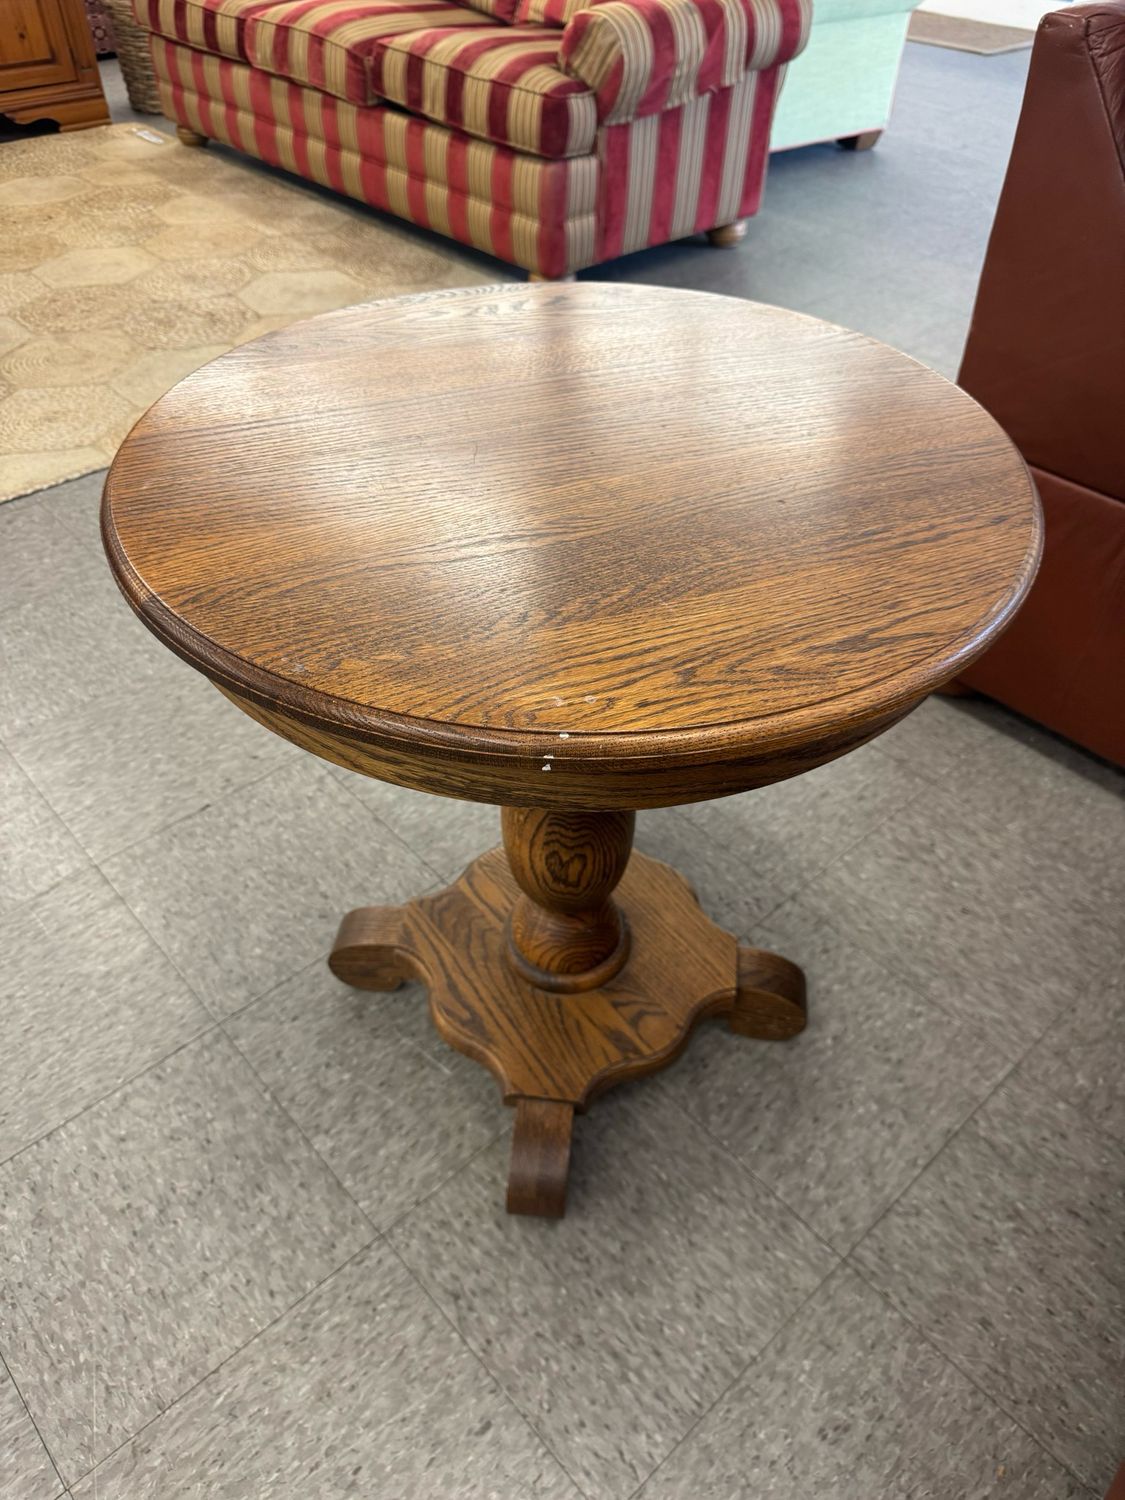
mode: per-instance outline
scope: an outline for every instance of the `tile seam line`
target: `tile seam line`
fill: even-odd
[[[0,750],[9,757],[17,773],[48,810],[53,819],[59,824],[84,857],[88,867],[94,864],[92,855],[28,771],[14,751],[0,739]],[[75,870],[53,882],[43,890],[16,901],[3,915],[7,915],[52,890],[63,881],[82,872]]]
[[[775,1341],[834,1276],[840,1273],[846,1262],[836,1255],[836,1263],[817,1284],[801,1301],[708,1406],[681,1436],[669,1451],[644,1478],[639,1486],[627,1494],[623,1500],[642,1500],[643,1492],[663,1467],[671,1460],[674,1455],[698,1430],[715,1409],[761,1360]]]
[[[1058,1016],[1053,1016],[1041,1032],[1029,1042],[1023,1052],[1011,1061],[995,1083],[970,1110],[947,1136],[938,1150],[934,1152],[894,1197],[886,1205],[852,1246],[843,1258],[850,1265],[855,1254],[869,1237],[897,1206],[904,1196],[912,1190],[933,1167],[937,1161],[1011,1078],[1053,1025]]]
[[[497,1146],[503,1140],[507,1126],[501,1125],[493,1135],[453,1169],[437,1184],[391,1220],[381,1233],[390,1241],[394,1231],[417,1210],[436,1196],[452,1183],[480,1157]],[[407,1267],[416,1281],[418,1278],[408,1265]],[[464,1337],[458,1329],[459,1337]]]
[[[887,973],[896,983],[909,990],[918,1000],[937,1011],[952,1026],[973,1026],[986,1031],[990,1023],[958,1017],[946,1009],[941,1003],[917,989],[913,980],[904,975],[883,956],[873,951],[855,933],[843,933],[834,920],[828,917],[828,924],[843,938],[854,943],[867,958]],[[789,902],[804,897],[829,870],[857,848],[897,814],[890,814],[821,868],[814,877],[753,921],[767,927],[770,919]],[[1033,1047],[1037,1045],[1071,1002],[1064,998],[1052,1013],[1044,1029],[1025,1041],[1019,1040],[1012,1055],[1012,1067],[1022,1062]],[[1104,969],[1098,969],[1088,982],[1091,986],[1105,980],[1105,976],[1114,974],[1117,960],[1110,960]],[[918,793],[919,798],[934,788],[931,783]],[[901,813],[917,799],[913,798],[897,810]],[[753,945],[751,938],[739,939]]]
[[[254,996],[235,1010],[220,1018],[213,1014],[181,975],[182,982],[205,1013],[205,1022],[197,1031],[139,1069],[132,1073],[20,1146],[6,1157],[0,1158],[0,1171],[23,1155],[90,1111],[103,1104],[184,1050],[220,1029],[250,1065],[243,1052],[225,1030],[225,1024],[244,1014],[248,1009],[267,1000],[276,991],[324,962],[326,955],[322,953],[303,967],[284,977],[259,994]],[[399,1223],[417,1205],[413,1205],[392,1223]],[[151,935],[129,907],[131,914],[153,942]],[[493,1145],[503,1133],[502,1127],[487,1145]],[[290,1119],[288,1111],[274,1097],[274,1101]],[[178,976],[180,972],[172,960],[168,959]],[[451,1179],[446,1177],[438,1187],[444,1186]],[[116,896],[124,902],[115,888],[110,886]],[[262,1082],[255,1069],[255,1078]],[[426,1197],[439,1189],[435,1188]]]
[[[1107,790],[1083,767],[1067,766],[1040,751],[1037,747],[1008,734],[1004,728],[986,723],[984,727],[987,733],[1009,747],[1013,746],[1028,750],[1041,757],[1066,775],[1097,791]],[[987,806],[978,814],[997,834],[1011,833],[1010,826]],[[887,750],[882,749],[877,738],[869,746],[883,761],[892,761],[901,769],[912,767],[914,763]],[[982,753],[978,750],[965,752],[956,760],[952,773],[955,777],[972,771],[973,762]],[[1044,726],[1028,719],[994,700],[985,700],[1001,708],[1019,723],[1025,723],[1045,734],[1055,734]],[[950,780],[931,780],[921,772],[914,773],[925,781],[928,789],[937,791],[948,798],[950,794]],[[1055,737],[1099,766],[1108,764],[1074,742],[1066,741],[1056,735]]]
[[[932,789],[932,784],[918,778],[922,783],[914,792],[892,810],[876,820],[872,825],[820,865],[802,885],[759,913],[753,920],[764,925],[785,904],[801,895],[832,868],[888,823],[897,818]]]
[[[86,844],[19,759],[15,752],[10,751],[35,788],[56,814],[90,860],[101,870],[102,865],[130,853],[146,842],[169,831],[176,826],[240,793],[245,793],[285,767],[276,765],[249,780],[229,788],[218,797],[211,798],[190,809],[171,818],[123,845],[95,854]]]
[[[768,927],[770,919],[790,902],[800,899],[835,865],[844,859],[880,829],[933,789],[933,784],[926,782],[918,791],[831,858],[798,888],[752,919],[756,925]],[[855,935],[843,932],[831,917],[827,922],[843,940],[852,942],[872,962],[898,984],[909,991],[919,1002],[932,1009],[953,1026],[965,1026],[971,1023],[953,1014],[937,1001],[917,989],[913,981],[901,974],[882,957],[871,950]],[[752,934],[738,940],[754,947]],[[1037,1037],[1027,1047],[1033,1046],[1041,1038]],[[1057,1014],[1052,1016],[1052,1023],[1057,1018]]]
[[[331,1280],[376,1244],[383,1241],[383,1237],[376,1232],[371,1239],[359,1247],[235,1348],[213,1367],[207,1371],[158,1412],[151,1417],[100,1458],[90,1467],[74,1477],[66,1487],[68,1491],[92,1476],[114,1456],[157,1423],[195,1391],[277,1324],[287,1317]]]
[[[1001,1399],[991,1394],[955,1359],[939,1348],[916,1320],[887,1293],[874,1282],[855,1256],[866,1241],[903,1198],[935,1165],[948,1148],[1014,1075],[1051,1029],[1066,1003],[1059,1010],[1020,1056],[1013,1061],[995,1085],[962,1121],[941,1146],[877,1217],[844,1258],[844,1262],[909,1323],[930,1346],[1012,1421],[1044,1452],[1084,1489],[1089,1489],[1087,1482],[1064,1461],[1030,1432]],[[1108,1135],[1092,1122],[1088,1122],[1090,1128],[1113,1144],[1118,1144],[1116,1138]],[[1085,1114],[1075,1109],[1084,1122],[1088,1120]],[[1048,1088],[1053,1097],[1059,1097]]]
[[[220,1032],[245,1064],[252,1074],[255,1084],[266,1099],[283,1114],[298,1132],[316,1158],[326,1169],[348,1199],[355,1207],[371,1231],[371,1237],[343,1262],[325,1275],[318,1283],[289,1306],[281,1311],[276,1317],[252,1334],[247,1339],[215,1366],[206,1372],[195,1382],[147,1422],[126,1437],[112,1450],[104,1455],[93,1467],[76,1476],[70,1483],[76,1484],[87,1478],[97,1468],[121,1448],[125,1446],[173,1407],[177,1405],[194,1389],[205,1382],[237,1354],[243,1351],[270,1327],[296,1308],[303,1300],[372,1245],[385,1240],[390,1227],[385,1231],[381,1231],[374,1224],[367,1213],[341,1181],[335,1172],[308,1138],[302,1127],[295,1121],[287,1110],[262,1081],[257,1071],[245,1056],[238,1044],[231,1038],[220,1021],[212,1021],[212,1023],[194,1036],[186,1040],[170,1052],[99,1098],[58,1124],[33,1141],[28,1143],[10,1157],[0,1164],[0,1170],[21,1155],[46,1139],[93,1108],[109,1099],[180,1052],[216,1032]],[[60,1494],[69,1493],[69,1487],[61,1474],[48,1446],[42,1436],[19,1387],[0,1350],[0,1362],[8,1374],[47,1453],[58,1477],[61,1487]],[[429,1197],[444,1188],[468,1163],[462,1162],[429,1193],[425,1197]],[[475,1152],[470,1160],[495,1145],[503,1133],[502,1129]],[[423,1198],[406,1210],[393,1223],[398,1224],[421,1203],[426,1200]],[[419,1280],[404,1262],[404,1267],[416,1284]],[[290,976],[285,980],[281,980],[275,989],[286,983],[295,976]],[[467,1343],[459,1330],[455,1330],[462,1343]],[[430,1302],[434,1302],[426,1289],[421,1287]],[[263,1001],[271,991],[256,998]],[[311,968],[320,960],[315,960],[307,968]],[[569,1472],[559,1463],[564,1473]],[[521,1411],[519,1415],[526,1421]],[[401,1261],[396,1251],[396,1257]],[[306,971],[300,970],[298,974]]]
[[[309,1150],[361,1217],[373,1236],[382,1238],[383,1233],[374,1222],[366,1210],[357,1200],[309,1137],[302,1126],[269,1087],[257,1069],[234,1038],[226,1029],[221,1020],[216,1027],[247,1069],[263,1100],[275,1108],[296,1131]]]
[[[838,1264],[830,1270],[810,1296],[823,1287],[840,1266],[846,1266],[882,1297],[895,1312],[911,1325],[941,1359],[959,1372],[988,1401],[1020,1428],[1039,1451],[1043,1452],[1077,1483],[1091,1499],[1096,1500],[1085,1480],[1039,1439],[1009,1410],[1005,1403],[986,1390],[952,1357],[939,1348],[905,1310],[871,1280],[860,1265],[853,1260],[855,1252],[911,1188],[923,1177],[949,1145],[1014,1074],[1055,1023],[1057,1014],[1028,1046],[1023,1054],[1012,1062],[994,1085],[949,1134],[942,1143],[872,1222],[846,1253],[839,1251],[827,1241],[745,1163],[737,1153],[733,1153],[744,1169],[764,1190],[779,1201],[788,1212],[794,1215],[836,1258]],[[730,1147],[716,1136],[683,1106],[673,1100],[673,1105],[724,1151],[731,1151]],[[640,1487],[629,1496],[627,1500],[639,1500],[644,1488],[676,1449],[674,1448],[646,1478]],[[777,1335],[775,1334],[727,1388],[728,1391],[740,1381]],[[721,1395],[677,1444],[677,1448],[687,1439],[722,1396]],[[1116,1138],[1107,1135],[1106,1139],[1112,1141]],[[1097,1128],[1091,1121],[1091,1128]]]
[[[1029,1440],[1038,1451],[1044,1454],[1078,1485],[1082,1491],[1096,1500],[1095,1492],[1091,1490],[1087,1481],[1038,1437],[1031,1430],[1009,1407],[1007,1401],[995,1393],[987,1390],[973,1374],[963,1366],[959,1359],[938,1346],[923,1327],[897,1302],[868,1276],[861,1265],[849,1262],[849,1268],[899,1316],[908,1324],[937,1356],[957,1372],[993,1407],[1012,1422]]]
[[[184,1050],[220,1029],[243,1057],[241,1050],[224,1029],[224,1024],[235,1019],[253,1006],[264,1002],[278,990],[323,962],[325,955],[321,954],[303,967],[284,977],[222,1018],[215,1017],[184,980],[191,994],[203,1008],[207,1018],[206,1023],[197,1031],[160,1056],[133,1073],[21,1146],[0,1161],[0,1170],[65,1127],[108,1100]],[[278,1106],[288,1116],[288,1111],[278,1102]]]
[[[370,817],[390,834],[392,838],[405,848],[428,870],[434,875],[436,886],[429,889],[440,889],[458,878],[445,876],[433,866],[426,857],[401,835],[355,791],[351,783],[353,777],[359,776],[367,780],[381,780],[374,777],[367,777],[361,772],[354,772],[351,768],[341,767],[350,774],[338,778],[327,772],[333,783],[340,787],[354,803],[362,807]],[[431,799],[439,804],[446,799],[434,797]],[[395,785],[383,781],[382,785]]]
[[[38,1438],[56,1476],[60,1488],[53,1500],[61,1500],[62,1496],[68,1493],[68,1488],[52,1452],[45,1439],[17,1380],[1,1348],[0,1350],[0,1369],[7,1375],[30,1423]]]
[[[737,1370],[728,1385],[724,1386],[712,1402],[689,1427],[673,1447],[641,1481],[638,1487],[627,1492],[622,1500],[635,1500],[643,1488],[662,1465],[718,1403],[756,1361],[782,1329],[819,1290],[825,1283],[844,1263],[843,1257],[829,1245],[796,1214],[766,1185],[761,1183],[742,1162],[738,1165],[788,1214],[796,1218],[831,1256],[833,1263],[808,1294],[774,1332],[758,1352],[752,1355],[746,1365]],[[522,1419],[536,1435],[574,1485],[579,1494],[590,1500],[597,1500],[576,1479],[516,1400],[501,1377],[493,1371],[485,1358],[477,1352],[453,1319],[433,1296],[422,1279],[402,1257],[388,1232],[388,1242],[415,1280],[486,1371]],[[400,1223],[412,1213],[412,1208],[395,1223]],[[491,1147],[482,1147],[475,1155],[479,1155]],[[687,1114],[677,1105],[673,1105],[680,1114]],[[489,1145],[494,1146],[503,1132]],[[712,1140],[708,1132],[704,1132]]]
[[[1007,1066],[993,1085],[953,1126],[932,1153],[927,1156],[910,1178],[846,1250],[840,1250],[804,1219],[803,1215],[786,1200],[783,1195],[759,1174],[736,1146],[720,1136],[692,1112],[690,1105],[674,1099],[668,1101],[725,1152],[735,1158],[763,1190],[770,1193],[836,1256],[847,1261],[867,1236],[896,1205],[975,1115],[1026,1062],[1055,1026],[1071,1002],[1063,1000],[1038,1035],[1027,1042],[1022,1052],[1007,1060]],[[1050,1083],[1037,1081],[1042,1088],[1080,1115],[1090,1129],[1105,1138],[1108,1144],[1118,1144],[1118,1136],[1108,1131],[1083,1108],[1061,1094]],[[887,973],[920,1002],[947,1019],[951,1019],[942,1007],[914,989],[911,983],[902,979],[891,969]],[[1102,984],[1117,972],[1116,961],[1111,961],[1092,981],[1093,985]],[[869,953],[857,940],[852,939],[865,955],[884,968],[882,961]],[[834,924],[830,923],[838,937],[845,937]],[[968,1026],[966,1021],[953,1021],[960,1026]]]
[[[768,1197],[788,1215],[797,1220],[802,1226],[833,1258],[837,1265],[844,1263],[848,1256],[838,1249],[818,1230],[805,1219],[799,1210],[792,1207],[773,1186],[760,1176],[731,1145],[720,1138],[707,1126],[693,1115],[687,1107],[674,1098],[669,1098],[667,1102],[688,1121],[703,1133],[711,1144],[725,1156],[733,1160],[759,1190]],[[835,1270],[834,1265],[823,1280]]]
[[[21,899],[0,913],[0,923],[22,913],[26,913],[33,903],[45,898],[57,890],[68,881],[95,872],[102,873],[97,865],[89,859],[81,845],[77,845],[86,862],[80,867],[60,877],[41,890]],[[70,838],[75,837],[64,824],[64,828]],[[48,808],[57,819],[58,815],[53,808]],[[114,894],[118,894],[114,888]]]
[[[208,1022],[168,1051],[120,1081],[67,1116],[22,1145],[0,1161],[0,1172],[4,1171],[26,1153],[48,1140],[55,1134],[106,1102],[182,1052],[220,1029],[220,1022],[208,1013]]]
[[[140,913],[103,866],[128,851],[123,851],[106,857],[104,862],[94,861],[93,866],[179,977],[197,1001],[217,1024],[230,1019],[269,994],[316,962],[326,960],[331,950],[328,946],[307,965],[303,965],[246,998],[232,1010],[217,1014],[211,1003],[200,992]],[[252,786],[259,786],[270,777],[283,771],[285,767],[275,767],[253,783],[244,785],[168,824],[162,829],[138,841],[129,847],[134,850],[150,838],[158,837],[172,828],[213,807],[219,806],[229,798],[244,793]],[[360,803],[364,813],[387,832],[395,842],[402,847],[428,871],[435,876],[434,884],[426,888],[423,894],[439,889],[446,883],[436,871],[367,807]]]
[[[506,1385],[477,1351],[456,1323],[432,1294],[426,1284],[405,1260],[389,1235],[383,1238],[394,1256],[430,1304],[484,1373],[503,1399],[558,1466],[559,1470],[572,1484],[577,1494],[585,1500],[597,1500],[574,1477],[536,1425],[515,1399]],[[495,1140],[486,1147],[481,1147],[483,1151],[496,1144]]]

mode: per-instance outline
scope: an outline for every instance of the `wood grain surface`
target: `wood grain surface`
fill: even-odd
[[[522,1098],[516,1101],[506,1202],[507,1212],[553,1218],[564,1217],[574,1111],[571,1105],[545,1100]]]
[[[724,794],[804,770],[870,738],[964,666],[1001,631],[1031,583],[1041,543],[1037,499],[1022,460],[988,415],[944,379],[870,339],[782,310],[710,295],[586,282],[440,293],[342,310],[269,335],[202,368],[158,401],[125,441],[106,483],[102,533],[121,588],[150,629],[223,688],[309,737],[309,747],[406,785],[508,804],[636,808]]]
[[[519,974],[541,988],[571,992],[599,987],[614,977],[629,956],[629,930],[612,895],[627,866],[634,836],[635,814],[630,811],[587,812],[546,809],[503,808],[502,816],[503,843],[509,866],[521,892],[508,919],[509,957]]]
[[[344,917],[329,963],[337,977],[357,988],[388,990],[408,976],[427,984],[435,1027],[449,1044],[491,1068],[509,1104],[520,1098],[552,1099],[583,1111],[592,1098],[616,1083],[662,1069],[680,1053],[697,1021],[705,1015],[728,1014],[738,1033],[769,1040],[790,1037],[804,1027],[804,985],[799,968],[780,956],[742,947],[702,911],[690,886],[672,867],[634,852],[616,893],[634,939],[627,966],[603,987],[578,994],[552,993],[528,983],[508,960],[507,919],[519,891],[502,848],[477,858],[454,885],[397,909],[361,908]]]

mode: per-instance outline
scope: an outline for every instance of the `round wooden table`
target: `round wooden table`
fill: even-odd
[[[420,978],[442,1037],[491,1069],[516,1112],[507,1205],[513,1213],[562,1214],[574,1113],[611,1084],[670,1064],[701,1015],[724,1013],[742,1036],[787,1039],[805,1026],[805,980],[794,962],[738,943],[704,916],[687,881],[665,864],[630,852],[636,810],[730,795],[801,773],[871,740],[972,660],[1008,623],[1033,579],[1042,539],[1037,497],[1022,459],[985,411],[943,378],[875,341],[791,312],[708,294],[589,283],[471,289],[350,308],[281,330],[227,354],[175,386],[132,430],[106,480],[102,533],[121,590],[147,626],[256,720],[327,760],[410,788],[502,805],[503,848],[481,855],[452,887],[399,908],[363,908],[344,917],[329,963],[346,984],[381,991]]]

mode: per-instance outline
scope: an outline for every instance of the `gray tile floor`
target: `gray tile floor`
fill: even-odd
[[[1100,1497],[1125,1449],[1122,1385],[1125,1093],[1125,806],[1121,776],[994,706],[933,700],[876,744],[793,783],[717,804],[642,816],[639,844],[678,863],[731,928],[800,959],[811,975],[812,1025],[795,1043],[769,1047],[705,1027],[676,1069],[603,1099],[579,1127],[569,1217],[559,1225],[507,1219],[501,1209],[508,1120],[487,1074],[437,1042],[417,988],[390,997],[356,996],[331,980],[322,960],[344,907],[432,888],[497,835],[494,811],[422,798],[327,768],[257,729],[145,634],[116,595],[97,548],[97,476],[0,507],[0,987],[0,1496],[14,1500],[261,1500],[265,1497],[557,1500],[860,1500]],[[910,47],[893,131],[869,157],[818,148],[775,160],[766,207],[744,248],[725,255],[691,244],[650,253],[602,273],[720,289],[789,303],[880,334],[952,374],[1018,103],[1026,57],[979,58]]]

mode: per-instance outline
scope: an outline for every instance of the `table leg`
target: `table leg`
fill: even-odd
[[[558,1218],[564,1215],[574,1113],[573,1105],[555,1101],[520,1098],[516,1103],[506,1204],[509,1213]]]
[[[739,944],[704,914],[690,885],[671,867],[631,851],[634,823],[632,812],[504,808],[503,846],[482,856],[448,889],[398,908],[363,908],[345,917],[329,962],[337,976],[355,987],[388,991],[410,977],[428,985],[432,1020],[445,1041],[490,1068],[516,1113],[507,1204],[510,1212],[555,1217],[564,1212],[573,1117],[612,1084],[664,1068],[679,1055],[699,1018],[725,1014],[740,1035],[776,1040],[792,1037],[805,1025],[805,977],[788,959]]]

